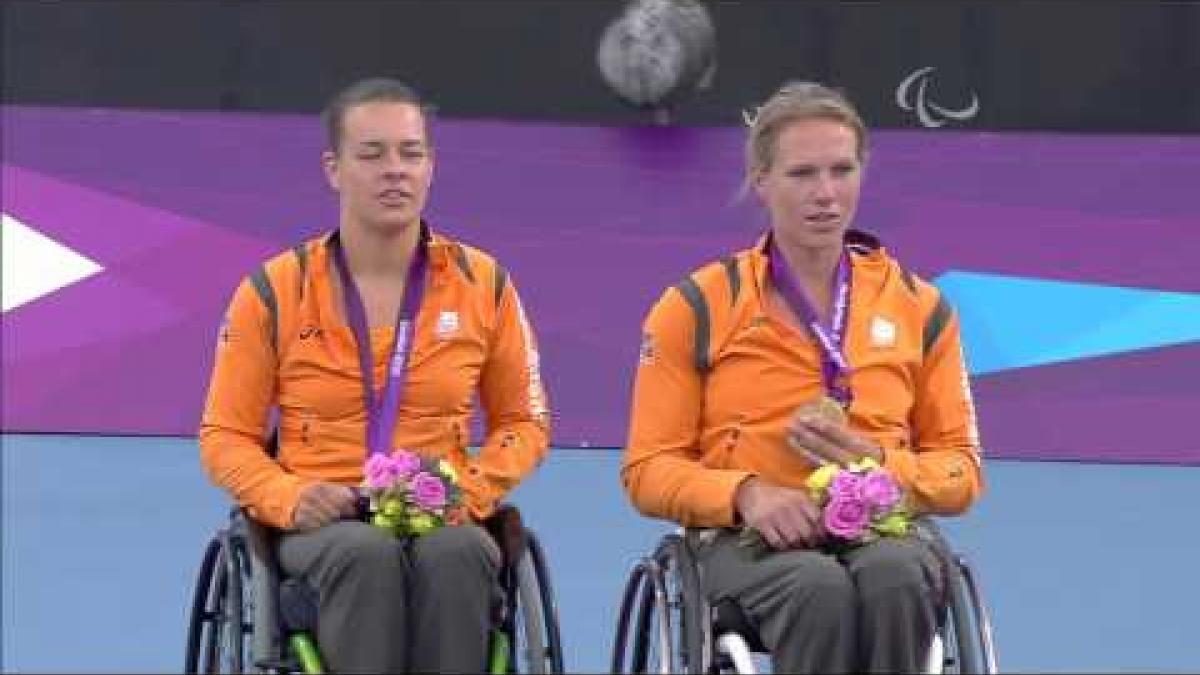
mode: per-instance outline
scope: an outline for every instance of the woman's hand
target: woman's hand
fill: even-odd
[[[302,531],[315,529],[339,519],[355,517],[357,512],[357,494],[352,488],[330,482],[317,482],[307,486],[302,490],[294,513],[292,529]]]
[[[742,482],[735,493],[735,508],[745,525],[757,531],[772,549],[781,550],[814,547],[825,537],[820,510],[813,502],[805,490],[768,484],[755,476]]]
[[[882,465],[883,459],[883,450],[868,438],[853,431],[847,426],[824,415],[812,408],[801,408],[793,418],[787,430],[787,437],[791,447],[817,466],[829,462],[845,466],[864,457],[870,457]]]

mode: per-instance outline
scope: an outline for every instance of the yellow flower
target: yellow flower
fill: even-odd
[[[397,524],[394,518],[388,516],[383,513],[375,513],[371,519],[371,523],[376,526],[384,529],[393,530]]]
[[[409,530],[414,534],[419,536],[435,530],[439,525],[435,518],[428,514],[417,514],[410,517],[408,523]]]
[[[872,526],[877,532],[886,535],[899,536],[907,534],[909,526],[909,520],[905,514],[894,512],[881,519]]]
[[[380,513],[390,518],[395,518],[401,515],[404,510],[404,504],[402,500],[394,496],[389,496],[384,499],[381,504]]]
[[[822,466],[811,473],[805,482],[810,491],[816,493],[825,490],[839,469],[835,464],[827,463]]]
[[[438,461],[438,467],[442,473],[449,477],[452,482],[457,483],[458,481],[458,475],[454,468],[450,463],[443,459]]]
[[[864,472],[879,468],[880,466],[876,460],[868,456],[864,456],[855,462],[851,463],[850,469],[856,472]]]

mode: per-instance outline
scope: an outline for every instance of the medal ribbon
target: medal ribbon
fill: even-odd
[[[814,305],[805,294],[789,268],[781,250],[771,236],[768,242],[768,266],[771,280],[791,309],[802,319],[820,347],[823,379],[824,385],[831,398],[848,408],[852,399],[852,393],[846,381],[851,370],[842,349],[845,336],[850,288],[850,266],[848,253],[843,249],[840,255],[834,278],[834,300],[833,313],[829,327],[822,324]]]
[[[407,280],[404,295],[396,322],[393,348],[383,392],[376,398],[373,377],[373,362],[370,337],[364,305],[356,284],[351,276],[339,235],[335,232],[330,243],[346,301],[347,317],[357,345],[367,412],[367,453],[391,453],[391,439],[395,426],[413,340],[414,327],[424,294],[430,235],[428,229],[422,225],[419,241],[407,271]]]

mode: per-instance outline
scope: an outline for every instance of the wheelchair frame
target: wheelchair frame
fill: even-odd
[[[194,589],[185,648],[184,673],[245,672],[304,673],[297,655],[289,647],[283,624],[279,594],[284,580],[273,549],[273,531],[251,519],[235,508],[230,514],[228,523],[212,536],[202,556]],[[505,602],[496,626],[507,639],[507,672],[564,673],[558,615],[545,556],[537,537],[521,523],[515,506],[503,505],[495,518],[484,525],[501,546],[503,558],[499,576]]]
[[[611,673],[755,673],[754,654],[766,652],[751,628],[742,621],[728,619],[727,607],[712,607],[702,591],[697,564],[680,530],[663,536],[652,553],[636,561],[625,586],[616,629],[611,664]],[[939,613],[938,629],[928,655],[926,673],[998,673],[991,621],[977,577],[964,555],[953,553],[934,522],[925,517],[914,524],[914,535],[928,541],[941,559],[947,574],[946,602]],[[651,670],[651,656],[658,657]]]

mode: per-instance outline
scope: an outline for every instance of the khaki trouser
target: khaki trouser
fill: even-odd
[[[488,637],[498,586],[499,550],[486,532],[475,525],[445,527],[416,539],[401,540],[375,526],[353,521],[339,521],[310,532],[281,534],[278,557],[285,574],[305,580],[318,594],[317,641],[327,668],[338,673],[367,672],[483,672],[486,666]]]
[[[816,550],[770,551],[763,554],[739,544],[737,530],[690,530],[686,538],[697,558],[702,586],[711,604],[732,598],[742,609],[772,656],[774,672],[801,673],[921,673],[936,627],[936,613],[943,591],[943,575],[939,558],[928,544],[914,537],[887,538],[837,554]]]

